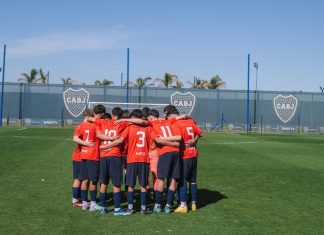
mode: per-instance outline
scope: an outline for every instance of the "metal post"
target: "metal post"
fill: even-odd
[[[250,104],[249,106],[250,98],[249,94],[250,92],[250,54],[248,54],[248,65],[247,82],[247,100],[246,117],[246,132],[248,133],[250,130]]]
[[[120,85],[122,88],[123,84],[123,73],[121,73],[121,85]]]
[[[256,120],[257,106],[257,93],[258,87],[257,89],[258,75],[258,63],[255,62],[254,65],[255,70],[256,68],[256,84],[255,88],[254,103],[254,124],[256,124]]]
[[[128,47],[127,49],[127,79],[126,83],[127,81],[126,86],[126,103],[129,103],[129,51],[130,51]]]
[[[19,115],[20,125],[22,128],[22,89],[23,83],[20,83],[19,96]]]
[[[298,135],[300,132],[300,128],[301,120],[301,116],[299,114],[298,119]]]
[[[4,95],[4,88],[5,72],[5,68],[6,52],[6,45],[4,45],[3,59],[2,76],[2,80],[1,97],[0,114],[0,127],[2,127],[3,110],[3,105],[4,101],[3,103]]]
[[[222,113],[221,118],[221,129],[223,132],[224,124],[224,113]]]

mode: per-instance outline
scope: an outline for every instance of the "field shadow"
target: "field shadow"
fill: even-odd
[[[216,203],[221,200],[225,199],[229,199],[228,198],[225,194],[220,193],[220,192],[207,189],[200,189],[198,188],[197,196],[198,198],[198,204],[199,208],[202,208],[208,205]]]

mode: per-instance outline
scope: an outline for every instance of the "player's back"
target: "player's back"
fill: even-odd
[[[150,132],[149,128],[145,126],[131,125],[125,129],[125,130],[122,135],[122,136],[126,136],[127,134],[128,146],[128,150],[127,163],[140,162],[144,162],[149,163],[149,154],[150,136]]]
[[[81,159],[94,160],[99,160],[99,140],[96,136],[96,132],[98,128],[96,124],[88,122],[83,122],[81,126],[82,132],[82,140],[86,142],[94,142],[96,146],[92,147],[86,146],[82,146],[81,151]]]

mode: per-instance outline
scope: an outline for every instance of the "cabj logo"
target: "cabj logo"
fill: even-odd
[[[76,117],[80,116],[85,109],[89,100],[89,93],[84,89],[74,90],[76,89],[69,88],[63,92],[63,98],[66,108],[72,116]]]
[[[293,95],[286,96],[280,95],[279,95],[274,98],[274,108],[277,115],[280,120],[285,123],[292,119],[297,109],[298,101]]]
[[[185,114],[190,115],[193,110],[195,103],[196,97],[190,92],[185,93],[181,93],[177,91],[178,92],[173,93],[170,98],[171,98],[171,104],[175,106],[179,111],[181,114]]]

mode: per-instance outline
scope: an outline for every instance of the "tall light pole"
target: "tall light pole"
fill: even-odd
[[[3,60],[2,75],[2,79],[1,96],[0,113],[0,127],[2,127],[2,123],[3,111],[3,105],[4,101],[3,103],[4,95],[4,86],[5,74],[5,70],[6,54],[6,45],[4,45]]]
[[[250,54],[248,54],[248,60],[247,77],[247,99],[246,104],[247,102],[246,109],[246,132],[248,133],[250,130]]]
[[[256,124],[256,120],[257,104],[257,86],[258,82],[257,84],[258,80],[258,63],[256,62],[254,62],[254,67],[256,71],[256,83],[255,88],[254,103],[254,124]]]

